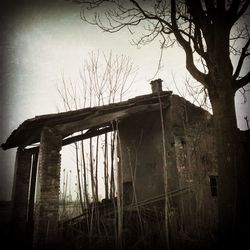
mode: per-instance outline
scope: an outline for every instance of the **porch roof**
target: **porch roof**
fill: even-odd
[[[85,108],[77,110],[43,115],[26,120],[16,129],[15,129],[7,139],[8,140],[0,146],[5,150],[12,148],[19,147],[23,148],[25,147],[39,142],[41,133],[44,127],[51,127],[57,130],[61,134],[63,138],[67,137],[73,133],[88,129],[89,131],[82,136],[86,138],[110,131],[114,129],[114,121],[123,119],[126,117],[142,112],[148,112],[159,108],[159,98],[158,94],[149,94],[136,97],[123,102],[113,103],[108,105],[98,106],[90,108]],[[170,91],[164,91],[160,95],[160,99],[164,105],[168,105],[168,97],[173,93]],[[69,138],[64,140],[64,145],[74,142]]]

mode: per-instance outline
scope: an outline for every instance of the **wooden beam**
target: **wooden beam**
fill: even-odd
[[[111,113],[101,114],[98,112],[94,114],[83,120],[59,125],[56,126],[56,128],[60,133],[65,134],[72,134],[86,129],[90,129],[89,131],[83,134],[71,137],[63,140],[62,142],[62,146],[68,145],[77,141],[83,140],[106,133],[110,132],[116,128],[114,126],[110,125],[113,121],[125,118],[125,117],[142,112],[146,112],[153,111],[159,109],[159,103],[155,103],[153,104],[148,104],[136,106],[115,112]],[[39,146],[26,149],[34,153],[39,149]],[[163,108],[168,106],[166,103],[162,104]],[[100,129],[96,129],[101,126],[107,126]],[[97,128],[94,130],[90,130],[92,128]]]
[[[62,141],[62,146],[65,146],[75,142],[88,139],[92,137],[93,137],[110,132],[117,129],[115,125],[113,126],[110,125],[109,127],[101,128],[102,129],[88,130],[86,133],[79,135],[67,138],[63,140]],[[26,150],[32,153],[34,153],[38,152],[39,148],[39,146],[38,146],[30,148],[24,150]]]
[[[35,146],[30,148],[25,148],[25,150],[30,152],[31,154],[35,154],[39,152],[39,146]]]
[[[159,109],[159,103],[154,103],[156,104],[149,104],[136,106],[115,112],[109,113],[100,114],[99,112],[94,113],[96,114],[91,115],[85,119],[79,121],[71,122],[64,124],[58,125],[57,124],[56,129],[63,134],[71,134],[93,127],[104,126],[104,125],[117,120],[122,119],[128,116],[142,112],[146,112],[153,111]]]
[[[116,129],[115,127],[110,126],[108,127],[107,127],[91,131],[91,130],[83,134],[71,137],[63,140],[62,142],[62,146],[68,145],[77,141],[83,140],[96,136],[110,132]]]
[[[29,145],[33,144],[39,141],[40,137],[40,133],[34,132],[32,133],[34,134],[28,134],[25,139],[23,139],[19,146],[20,148],[24,148]]]

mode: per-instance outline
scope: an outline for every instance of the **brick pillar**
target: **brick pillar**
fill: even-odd
[[[33,155],[24,149],[18,149],[16,155],[15,172],[12,197],[13,203],[13,212],[12,217],[13,221],[13,234],[16,244],[24,246],[26,243],[26,231],[27,221],[28,205],[29,185],[31,165],[31,156]]]
[[[62,138],[52,129],[45,127],[42,132],[41,137],[39,154],[38,175],[39,181],[37,193],[36,210],[36,215],[34,229],[34,249],[51,249],[57,243],[58,239],[58,220],[59,200],[60,178],[60,174],[61,154],[60,156],[61,144]]]

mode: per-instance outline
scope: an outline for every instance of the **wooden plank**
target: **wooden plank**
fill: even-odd
[[[62,141],[62,146],[65,146],[70,144],[81,140],[85,140],[96,136],[110,132],[117,129],[116,128],[115,124],[114,126],[110,125],[110,126],[104,128],[98,129],[96,129],[90,132],[89,131],[83,134],[67,138],[63,140]],[[29,152],[33,153],[37,153],[39,149],[39,146],[35,146],[37,147],[32,147],[25,150],[31,151]]]
[[[95,130],[91,132],[87,132],[83,134],[79,135],[64,139],[62,142],[62,146],[65,146],[78,141],[88,139],[92,137],[96,136],[110,132],[114,130],[112,126],[108,126],[110,127],[107,127]]]
[[[153,103],[155,104],[140,105],[129,108],[115,112],[104,114],[100,114],[97,112],[94,114],[89,116],[88,118],[74,122],[70,122],[65,124],[61,124],[54,127],[59,131],[64,135],[65,134],[71,134],[93,127],[104,126],[104,125],[113,121],[119,120],[131,115],[136,114],[142,112],[147,112],[159,109],[159,103]]]

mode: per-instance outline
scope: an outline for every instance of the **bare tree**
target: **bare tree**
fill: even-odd
[[[218,205],[219,211],[219,224],[221,240],[233,239],[235,235],[247,229],[247,224],[243,218],[247,217],[244,199],[245,187],[241,186],[242,179],[246,184],[246,162],[242,159],[247,159],[242,153],[236,119],[234,97],[237,90],[244,88],[250,81],[250,70],[246,66],[249,61],[249,47],[250,43],[248,15],[250,0],[220,0],[210,1],[205,0],[193,1],[189,0],[183,1],[168,0],[156,1],[129,0],[131,1],[107,0],[86,1],[76,0],[83,5],[82,19],[93,25],[99,26],[102,30],[112,33],[117,32],[124,28],[128,28],[131,33],[136,32],[138,27],[142,27],[146,32],[133,43],[140,45],[146,44],[161,37],[161,47],[166,48],[176,43],[185,51],[186,67],[188,71],[195,80],[201,83],[211,101],[216,139],[217,158],[219,175]]]
[[[79,70],[79,79],[76,80],[68,79],[63,74],[61,85],[57,88],[63,103],[63,108],[67,111],[88,107],[97,106],[108,104],[122,100],[125,96],[136,76],[137,68],[134,66],[129,57],[114,55],[110,52],[109,54],[99,53],[99,51],[95,53],[90,51],[88,58],[84,60],[83,68]],[[101,154],[99,149],[101,145],[102,138],[104,138],[104,180],[105,198],[115,198],[115,187],[114,148],[116,137],[116,131],[94,138],[90,138],[88,141],[74,142],[77,171],[78,194],[82,205],[83,199],[88,206],[90,199],[88,194],[91,190],[93,201],[97,203],[100,189],[99,184],[102,186],[100,175],[100,160]],[[114,124],[113,128],[116,129]]]

